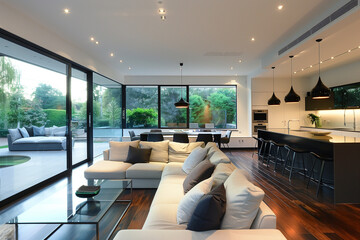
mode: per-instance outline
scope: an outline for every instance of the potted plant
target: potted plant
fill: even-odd
[[[315,127],[318,128],[322,127],[321,126],[321,124],[320,117],[312,113],[310,113],[309,115],[308,113],[308,118],[309,118],[312,124],[316,123],[315,124]]]

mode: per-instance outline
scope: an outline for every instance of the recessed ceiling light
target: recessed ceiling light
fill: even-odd
[[[124,61],[122,60],[118,61],[121,63]]]
[[[238,60],[239,63],[243,62],[241,61],[243,60]]]
[[[99,42],[98,41],[94,42],[98,45],[99,45]]]
[[[166,20],[166,16],[164,15],[162,15],[161,18],[161,20]]]
[[[310,69],[311,68],[314,66],[310,65]]]
[[[320,64],[324,63],[322,62],[324,61],[320,61]]]
[[[231,65],[230,69],[233,70],[233,67]]]
[[[70,12],[71,11],[67,8],[65,8],[64,11],[65,14],[69,14]]]
[[[302,70],[303,71],[304,71],[303,67]]]
[[[351,50],[351,49],[349,49],[348,51],[350,54]]]
[[[360,48],[360,46],[357,47]]]
[[[90,37],[90,40],[93,41],[95,40],[94,37]]]
[[[296,72],[295,70],[294,74],[298,73]]]
[[[283,5],[278,5],[278,8],[277,6],[278,10],[282,10],[283,9]]]
[[[128,67],[129,70],[131,70],[131,67]]]
[[[255,41],[255,38],[253,37],[252,36],[251,41]]]
[[[165,14],[165,9],[164,8],[160,8],[159,10],[159,14]]]
[[[114,55],[114,53],[110,53],[110,56],[113,57]]]
[[[331,57],[332,61],[334,58],[335,57]]]

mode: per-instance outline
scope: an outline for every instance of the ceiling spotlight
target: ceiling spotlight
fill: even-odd
[[[332,61],[334,58],[335,57],[331,57]]]
[[[304,71],[303,67],[302,70],[303,71]]]
[[[118,61],[121,63],[124,61],[122,60]]]
[[[296,72],[295,70],[294,74],[298,73]]]
[[[360,49],[360,46],[357,47]]]
[[[231,65],[230,70],[233,70],[233,67]]]
[[[93,41],[95,40],[94,37],[90,37],[90,40]]]
[[[255,38],[253,37],[252,36],[251,41],[255,41]]]
[[[243,60],[238,60],[239,63],[243,62],[241,61]]]
[[[351,50],[351,49],[349,49],[348,51],[350,54]]]
[[[69,14],[70,12],[71,11],[67,8],[65,8],[64,11],[65,14]]]
[[[164,15],[162,15],[161,18],[161,20],[166,20],[166,16]]]
[[[310,65],[310,69],[311,68],[314,66]]]
[[[99,42],[98,41],[94,42],[98,45],[99,45]]]
[[[160,8],[159,10],[159,14],[165,14],[165,9],[164,8]]]
[[[322,62],[324,61],[320,61],[320,64],[324,63]]]
[[[113,57],[114,55],[114,53],[110,53],[110,56]]]
[[[128,67],[129,70],[131,70],[131,67]]]
[[[277,10],[282,10],[283,9],[283,5],[279,5],[277,8],[279,9]]]

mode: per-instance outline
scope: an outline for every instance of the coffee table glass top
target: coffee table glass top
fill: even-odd
[[[101,187],[100,192],[95,196],[91,198],[80,198],[75,195],[75,193],[79,186],[74,189],[69,185],[55,191],[54,193],[40,201],[36,204],[30,207],[9,222],[9,223],[28,224],[33,224],[37,223],[42,224],[57,223],[61,224],[72,223],[98,223],[103,217],[114,203],[122,203],[123,200],[119,199],[119,197],[124,191],[127,188],[131,186],[131,180],[113,180],[95,179],[93,185]],[[128,206],[129,201],[124,200],[124,206]]]

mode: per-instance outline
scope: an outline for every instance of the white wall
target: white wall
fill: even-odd
[[[249,118],[251,109],[250,106],[249,97],[251,93],[250,86],[248,83],[246,76],[183,76],[183,85],[223,85],[228,84],[237,85],[237,128],[238,132],[234,132],[232,136],[250,136],[250,123]],[[125,84],[129,85],[133,84],[140,85],[142,84],[147,85],[180,85],[180,76],[125,76],[124,78]]]
[[[86,53],[66,40],[60,35],[56,33],[56,29],[49,29],[34,21],[17,10],[10,7],[3,3],[0,3],[0,27],[16,35],[40,46],[58,54],[64,57],[115,80],[121,82],[123,77],[99,61],[95,60],[96,58],[90,56]]]
[[[273,87],[272,78],[253,78],[252,81],[251,91],[252,99],[251,104],[253,109],[261,109],[268,110],[268,117],[269,119],[268,128],[286,128],[287,126],[288,120],[295,119],[301,120],[298,122],[291,122],[291,128],[296,128],[300,125],[305,125],[307,120],[305,114],[305,100],[307,83],[307,79],[294,78],[293,83],[295,92],[300,95],[301,99],[300,103],[285,103],[284,99],[285,95],[289,92],[291,85],[290,78],[279,78],[275,79],[275,94],[281,101],[280,106],[267,106],[268,99],[272,96],[273,92]]]

